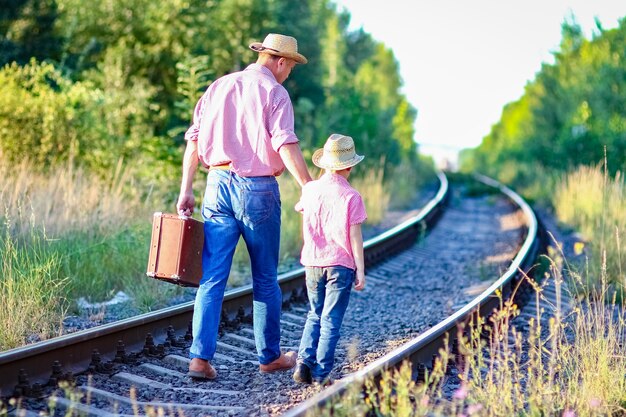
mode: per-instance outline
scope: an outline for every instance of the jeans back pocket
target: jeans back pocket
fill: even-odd
[[[277,209],[279,212],[279,206],[273,191],[271,190],[242,190],[242,200],[243,216],[244,222],[252,226],[257,225],[267,220]]]

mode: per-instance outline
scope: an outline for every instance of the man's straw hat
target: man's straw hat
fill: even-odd
[[[342,170],[354,166],[363,160],[365,156],[357,155],[355,151],[354,141],[351,137],[339,134],[332,134],[326,142],[323,148],[315,151],[312,157],[313,163],[320,168],[332,170]]]
[[[263,52],[292,59],[299,63],[303,64],[307,64],[307,58],[298,53],[297,41],[294,37],[278,34],[271,33],[267,35],[262,43],[256,42],[249,45],[249,48],[257,52]]]

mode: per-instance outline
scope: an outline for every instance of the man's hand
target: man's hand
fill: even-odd
[[[176,205],[178,215],[190,216],[193,214],[195,205],[195,198],[192,192],[187,194],[181,194]]]
[[[355,290],[360,291],[364,289],[365,285],[365,276],[363,272],[357,271],[355,280],[354,287]]]

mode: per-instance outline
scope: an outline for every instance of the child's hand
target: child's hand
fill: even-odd
[[[361,272],[357,271],[354,287],[355,290],[360,291],[364,289],[365,285],[365,276],[363,272]]]

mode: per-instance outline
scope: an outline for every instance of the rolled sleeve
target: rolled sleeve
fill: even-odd
[[[292,104],[287,92],[281,85],[276,90],[271,113],[269,119],[268,127],[271,137],[272,148],[278,153],[280,147],[286,144],[295,143],[299,141],[294,131],[294,113]]]
[[[206,92],[205,92],[196,105],[193,116],[193,120],[192,125],[188,129],[185,134],[184,138],[188,141],[188,140],[197,141],[200,129],[200,125],[202,117],[204,111],[204,107]]]

